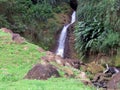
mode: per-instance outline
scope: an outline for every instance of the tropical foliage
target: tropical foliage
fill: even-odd
[[[94,54],[101,53],[105,53],[109,55],[110,55],[111,52],[114,51],[116,52],[119,47],[120,37],[120,12],[119,14],[120,8],[120,0],[78,0],[79,2],[78,8],[77,12],[78,22],[76,26],[75,34],[76,42],[75,46],[77,51],[80,53],[81,53],[86,56],[86,54],[89,55],[92,53]]]
[[[103,53],[110,54],[109,52],[112,50],[117,50],[115,49],[119,46],[120,38],[119,40],[120,36],[117,32],[112,31],[114,30],[109,29],[109,30],[104,28],[104,26],[102,22],[99,22],[95,20],[93,21],[83,22],[83,21],[78,23],[78,25],[76,27],[76,31],[74,32],[76,37],[76,42],[75,47],[79,54],[81,51],[83,54],[84,55],[88,55],[88,53]]]
[[[55,42],[55,37],[54,39],[55,34],[61,27],[56,19],[56,17],[55,15],[62,12],[63,13],[64,13],[64,9],[60,6],[62,2],[66,4],[61,6],[63,7],[68,4],[64,2],[68,2],[68,0],[34,0],[0,0],[0,14],[1,12],[0,19],[0,27],[5,27],[13,30],[13,31],[21,34],[27,38],[31,41],[39,45],[45,49],[50,49],[51,47]],[[27,36],[26,34],[27,32]],[[35,2],[37,3],[34,3]]]

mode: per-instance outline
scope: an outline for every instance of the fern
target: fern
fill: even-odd
[[[111,51],[109,50],[116,48],[114,49],[118,48],[120,43],[119,44],[120,40],[120,35],[112,30],[107,30],[104,28],[104,24],[100,21],[98,23],[98,21],[94,19],[94,21],[83,22],[83,21],[78,23],[78,26],[77,24],[76,29],[74,33],[76,38],[75,40],[76,44],[75,42],[75,47],[78,53],[81,53],[81,51],[83,55],[87,55],[87,54],[92,52],[93,53],[98,53],[100,52],[108,54],[107,53]]]

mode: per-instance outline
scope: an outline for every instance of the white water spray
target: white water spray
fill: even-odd
[[[76,18],[76,12],[74,11],[71,17],[71,23],[69,24],[64,26],[60,35],[60,37],[58,43],[59,43],[58,47],[56,51],[56,55],[61,55],[59,56],[64,57],[64,52],[65,46],[65,42],[67,34],[67,30],[69,26],[75,22]]]

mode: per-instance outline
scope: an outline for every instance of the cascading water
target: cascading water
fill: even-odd
[[[56,51],[56,55],[61,55],[59,56],[64,57],[64,52],[65,46],[65,42],[67,34],[67,30],[69,26],[75,22],[76,18],[76,12],[74,11],[71,17],[71,23],[69,24],[64,26],[60,35],[59,42],[58,40],[59,44],[58,47]]]

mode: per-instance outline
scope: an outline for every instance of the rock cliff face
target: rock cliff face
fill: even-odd
[[[74,33],[74,25],[71,25],[68,30],[67,39],[66,39],[65,52],[65,58],[77,59],[78,57],[78,56],[74,47],[75,42],[74,39],[75,39],[74,36],[73,31]]]
[[[76,10],[77,8],[78,3],[77,0],[70,0],[70,5],[73,10]]]

